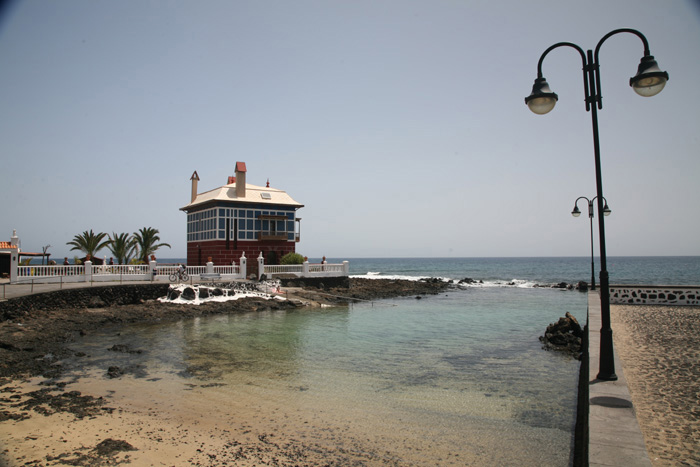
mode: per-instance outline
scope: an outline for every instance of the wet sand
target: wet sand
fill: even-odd
[[[676,306],[613,305],[610,310],[616,350],[622,359],[625,374],[651,462],[655,466],[700,465],[700,307]]]

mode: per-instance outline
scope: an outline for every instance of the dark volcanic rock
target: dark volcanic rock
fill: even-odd
[[[96,453],[101,456],[109,456],[113,455],[118,452],[127,451],[133,451],[138,450],[126,441],[122,440],[114,440],[109,438],[104,440],[97,445],[95,449]]]
[[[122,369],[120,367],[116,366],[110,366],[108,369],[107,376],[110,378],[117,378],[123,375],[124,373]]]
[[[566,352],[577,358],[581,352],[581,344],[583,332],[578,322],[574,316],[567,312],[565,317],[560,318],[558,322],[550,324],[547,328],[544,336],[540,336],[539,340],[543,343],[543,348],[547,350],[554,350]]]
[[[168,291],[168,292],[167,296],[168,300],[173,300],[178,299],[181,294],[180,290],[175,288],[173,288],[171,287]]]
[[[181,297],[182,299],[187,300],[195,300],[196,296],[195,290],[191,287],[186,287],[182,292]]]

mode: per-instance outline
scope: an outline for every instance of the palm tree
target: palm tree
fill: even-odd
[[[102,232],[95,234],[92,230],[88,231],[84,231],[81,235],[76,235],[73,240],[67,243],[67,245],[72,245],[71,251],[76,250],[82,251],[88,256],[95,257],[96,253],[106,246],[110,244],[110,240],[102,241],[107,234]]]
[[[118,234],[114,233],[110,237],[110,243],[108,247],[116,259],[118,264],[128,264],[136,251],[136,247],[137,247],[135,239],[127,233]]]
[[[143,263],[148,263],[149,256],[154,253],[159,248],[165,246],[172,248],[168,243],[158,243],[160,239],[158,230],[150,227],[143,227],[133,234],[133,238],[138,248],[138,256]]]

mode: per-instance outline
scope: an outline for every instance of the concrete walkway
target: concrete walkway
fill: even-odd
[[[601,310],[599,293],[589,290],[588,300],[589,322],[589,353],[590,357],[589,380],[589,404],[590,408],[589,421],[589,466],[651,466],[625,377],[623,371],[622,363],[616,350],[614,360],[618,381],[603,381],[596,379],[599,369]],[[613,329],[613,342],[615,336]]]

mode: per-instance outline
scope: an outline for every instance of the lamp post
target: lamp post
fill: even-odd
[[[538,63],[538,73],[530,95],[524,99],[530,110],[537,114],[546,114],[554,108],[558,97],[550,88],[542,73],[542,62],[549,52],[560,47],[570,47],[579,52],[582,60],[586,110],[591,112],[594,144],[598,212],[604,212],[598,126],[597,109],[602,109],[602,101],[598,55],[600,47],[609,37],[621,33],[630,33],[636,35],[643,42],[644,54],[639,64],[637,74],[630,79],[630,85],[636,93],[644,97],[650,97],[660,93],[669,78],[668,73],[660,70],[654,58],[650,53],[647,39],[640,31],[624,28],[614,30],[605,35],[598,43],[594,52],[589,49],[586,53],[578,45],[568,42],[560,42],[549,47],[541,56]],[[610,323],[609,280],[607,268],[604,225],[604,216],[598,216],[601,270],[600,272],[601,328],[599,372],[597,378],[603,380],[616,380],[612,334]]]
[[[592,220],[594,216],[593,205],[594,200],[595,201],[596,197],[589,199],[583,196],[576,199],[574,208],[571,213],[573,217],[579,217],[581,213],[577,205],[579,200],[584,199],[588,202],[588,211],[590,224],[591,252],[591,290],[595,290],[595,279],[593,237],[593,227]],[[604,198],[605,204],[603,210],[603,214],[606,216],[610,215],[611,211],[608,206],[606,201]]]

